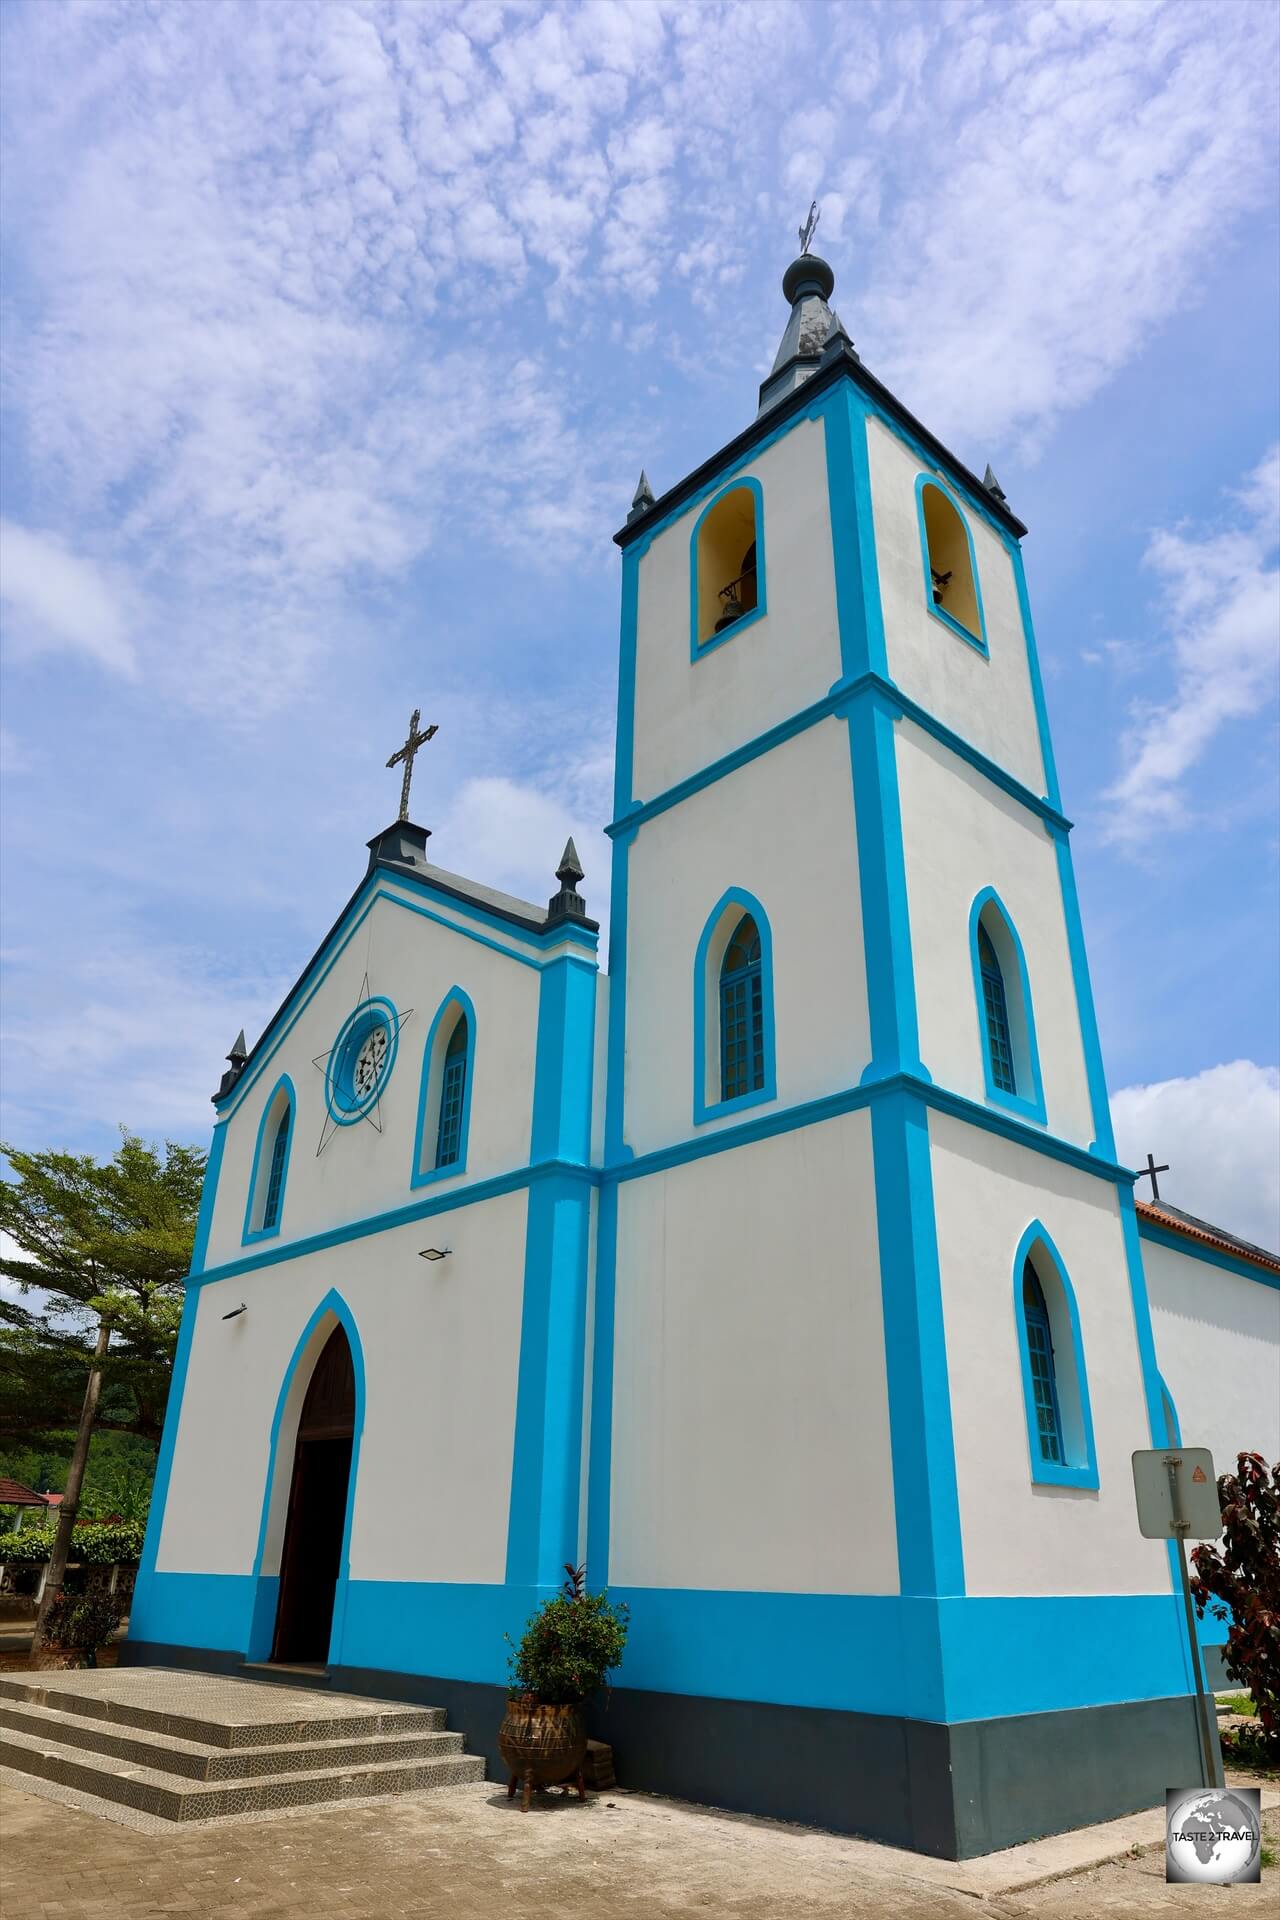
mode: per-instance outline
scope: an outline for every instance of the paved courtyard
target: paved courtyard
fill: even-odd
[[[491,1783],[373,1803],[197,1827],[142,1832],[27,1791],[8,1773],[0,1793],[0,1908],[6,1920],[145,1920],[162,1915],[217,1916],[217,1920],[305,1920],[336,1913],[358,1920],[582,1920],[665,1920],[669,1916],[743,1920],[852,1920],[882,1916],[1041,1915],[1073,1920],[1109,1915],[1275,1911],[1275,1868],[1258,1888],[1166,1887],[1161,1849],[1032,1888],[983,1894],[978,1867],[925,1861],[856,1841],[627,1793],[592,1797],[585,1806],[549,1797],[525,1816]],[[1263,1819],[1274,1848],[1280,1815],[1271,1810]]]

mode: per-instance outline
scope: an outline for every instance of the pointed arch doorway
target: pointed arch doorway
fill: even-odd
[[[331,1333],[314,1367],[298,1423],[281,1562],[279,1595],[271,1656],[273,1662],[294,1665],[327,1663],[336,1593],[341,1564],[355,1425],[355,1382],[352,1352],[345,1330],[338,1324]]]

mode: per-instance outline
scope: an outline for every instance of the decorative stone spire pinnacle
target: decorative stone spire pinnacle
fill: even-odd
[[[584,878],[584,871],[581,866],[572,837],[569,837],[555,875],[561,883],[559,891],[548,901],[548,921],[569,918],[585,920],[585,901],[577,889],[577,882]]]
[[[986,467],[983,482],[984,488],[998,501],[1002,504],[1006,504],[1006,496],[997,479],[989,462]]]
[[[782,280],[783,292],[792,309],[770,374],[761,386],[758,417],[797,388],[816,371],[829,341],[836,335],[853,350],[847,334],[828,302],[834,288],[834,273],[827,261],[805,250],[789,266]],[[816,206],[810,213],[809,238],[816,223]]]
[[[628,517],[628,525],[655,504],[655,498],[646,472],[642,469]]]
[[[225,1097],[235,1085],[243,1071],[248,1057],[248,1052],[244,1030],[241,1028],[226,1058],[229,1063],[228,1069],[223,1073],[217,1091],[211,1098],[216,1102]]]

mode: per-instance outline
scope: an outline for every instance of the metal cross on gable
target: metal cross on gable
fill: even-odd
[[[1152,1190],[1152,1200],[1158,1202],[1160,1198],[1157,1177],[1158,1173],[1171,1170],[1168,1164],[1158,1165],[1154,1162],[1153,1155],[1148,1151],[1146,1167],[1139,1169],[1136,1178],[1150,1177]]]
[[[399,814],[399,820],[403,822],[409,820],[409,797],[414,759],[418,750],[432,739],[438,728],[436,724],[429,725],[426,729],[419,731],[420,709],[414,709],[410,721],[406,742],[387,760],[386,767],[391,768],[400,763],[404,764]]]

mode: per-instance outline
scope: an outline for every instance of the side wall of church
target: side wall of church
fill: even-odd
[[[1280,1279],[1260,1268],[1256,1280],[1224,1262],[1181,1251],[1143,1236],[1142,1253],[1150,1299],[1158,1366],[1174,1408],[1183,1444],[1210,1447],[1218,1473],[1233,1471],[1239,1451],[1260,1452],[1270,1463],[1280,1459]]]

